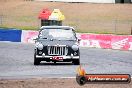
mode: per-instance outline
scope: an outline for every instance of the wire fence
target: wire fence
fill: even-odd
[[[117,34],[131,34],[132,30],[132,22],[130,21],[122,21],[115,19],[111,20],[95,20],[81,21],[78,20],[73,23],[72,21],[71,23],[73,24],[69,24],[69,25],[74,26],[82,32],[86,32],[89,31],[87,32],[98,33],[104,33],[108,34],[106,33]],[[66,23],[68,24],[68,22]]]
[[[75,27],[76,30],[77,28],[77,32],[98,33],[104,33],[108,34],[106,33],[117,34],[124,34],[131,35],[132,33],[132,21],[127,21],[115,19],[111,20],[87,20],[73,19],[69,19],[67,18],[63,23],[63,25],[66,25]],[[31,17],[33,16],[27,17],[29,16],[20,17],[10,16],[0,15],[0,27],[14,27],[22,29],[36,30],[40,28],[41,24],[41,21],[36,17]]]

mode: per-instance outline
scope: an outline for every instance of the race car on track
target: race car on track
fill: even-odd
[[[42,26],[39,31],[39,35],[38,36],[35,40],[36,40],[35,43],[34,61],[34,65],[39,65],[41,61],[52,62],[56,63],[57,62],[71,62],[75,65],[79,65],[80,63],[80,53],[79,46],[78,44],[80,39],[77,38],[76,35],[75,31],[73,27],[65,26]]]

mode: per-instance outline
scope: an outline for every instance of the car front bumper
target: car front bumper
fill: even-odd
[[[63,59],[79,59],[81,57],[79,56],[48,56],[40,55],[42,56],[36,55],[36,58],[47,58],[52,59],[54,57],[63,57]]]

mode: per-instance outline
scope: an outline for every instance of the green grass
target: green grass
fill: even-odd
[[[82,30],[77,29],[76,32],[81,33],[88,33],[101,34],[116,34],[112,32],[101,32],[103,31],[99,32],[94,32],[90,31],[83,29],[85,30],[80,29]]]
[[[3,25],[1,26],[0,27],[1,28],[14,28],[22,30],[38,30],[40,28],[33,26],[9,26],[11,27]]]

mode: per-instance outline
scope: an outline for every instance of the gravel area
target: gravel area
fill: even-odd
[[[0,80],[0,88],[132,88],[132,82],[128,84],[86,84],[82,86],[78,85],[76,81],[76,79],[72,78],[58,78],[60,79],[56,78],[34,78],[36,79],[31,79],[15,80]]]

